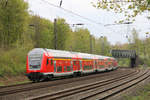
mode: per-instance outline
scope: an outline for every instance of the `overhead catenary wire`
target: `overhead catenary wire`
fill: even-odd
[[[49,1],[46,0],[41,0],[43,2],[53,7],[63,10],[64,11],[73,15],[72,15],[77,16],[94,24],[96,24],[94,25],[95,26],[95,29],[97,27],[99,29],[99,25],[105,28],[106,30],[112,31],[115,33],[111,28],[107,27],[108,26],[102,23],[100,23],[96,21],[86,17],[87,17],[83,16],[73,11],[66,9],[62,7],[62,1],[59,2],[59,5],[55,5],[56,4],[50,3]],[[91,24],[88,24],[91,25]],[[103,36],[105,36],[103,35]],[[84,24],[85,25],[85,24]],[[98,26],[97,26],[98,25]],[[108,25],[109,26],[109,25]],[[98,33],[99,34],[99,33]]]
[[[60,9],[65,11],[66,12],[70,13],[79,17],[93,23],[96,24],[104,26],[103,24],[96,21],[88,18],[79,14],[72,11],[64,8],[51,3],[46,0],[40,0],[52,6]]]

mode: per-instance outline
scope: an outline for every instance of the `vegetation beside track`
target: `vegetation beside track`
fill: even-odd
[[[17,75],[19,76],[8,76],[0,77],[0,87],[3,86],[15,85],[19,84],[28,83],[30,82],[26,76],[22,75]]]
[[[23,0],[11,0],[9,1],[5,0],[1,0],[0,3],[0,77],[8,76],[13,76],[24,75],[25,71],[26,61],[26,56],[29,51],[30,50],[36,47],[41,48],[55,49],[54,48],[54,27],[53,23],[54,22],[36,15],[33,15],[31,11],[29,14],[28,7],[28,3]],[[90,38],[92,38],[93,42],[93,53],[96,54],[100,54],[109,55],[110,45],[106,37],[101,38],[97,38],[91,35],[90,34],[89,30],[84,28],[75,28],[74,31],[70,25],[65,21],[66,20],[61,18],[57,18],[57,49],[62,50],[74,51],[90,53]],[[103,48],[104,46],[103,53],[101,47],[103,46]],[[102,43],[103,40],[103,45]]]
[[[127,95],[126,100],[149,100],[150,98],[150,84],[149,84],[145,86],[142,90],[138,91],[136,96],[128,96]]]
[[[8,76],[13,76],[24,75],[25,71],[26,61],[26,56],[29,50],[36,47],[54,49],[54,28],[53,21],[49,20],[33,14],[32,12],[29,13],[28,7],[28,3],[23,0],[1,0],[0,3],[0,77]],[[91,53],[90,45],[91,45],[90,39],[92,39],[92,42],[93,54],[98,54],[103,55],[110,56],[110,52],[109,54],[110,49],[133,49],[137,51],[138,51],[140,59],[140,64],[143,65],[143,62],[144,63],[150,66],[149,52],[150,52],[149,46],[148,46],[150,42],[150,38],[144,39],[146,40],[140,40],[137,32],[134,28],[133,30],[133,34],[132,38],[129,39],[130,45],[128,44],[123,44],[117,43],[116,45],[112,45],[108,42],[107,37],[101,36],[99,37],[91,35],[90,31],[89,30],[82,27],[73,29],[72,28],[65,20],[61,18],[57,18],[57,49],[61,50],[65,50],[79,52]],[[119,60],[120,67],[121,66],[128,66],[129,62],[128,58],[123,60]]]
[[[2,49],[4,50],[0,50],[0,56],[1,54],[0,61],[0,67],[1,65],[0,71],[0,75],[1,77],[5,76],[14,75],[12,76],[23,75],[25,73],[26,63],[26,57],[28,50],[23,49],[19,48],[13,48],[15,49],[8,50]]]

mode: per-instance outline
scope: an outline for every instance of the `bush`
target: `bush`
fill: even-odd
[[[23,74],[25,73],[26,65],[26,56],[29,50],[21,48],[16,48],[8,50],[0,49],[0,66],[1,64],[0,72],[0,76],[8,75],[9,77],[9,75],[13,76],[11,75],[15,76],[18,75]]]

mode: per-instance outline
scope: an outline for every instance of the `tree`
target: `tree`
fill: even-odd
[[[67,40],[70,34],[68,34],[72,31],[71,30],[69,26],[66,22],[65,19],[58,18],[56,23],[56,27],[57,41],[57,49],[61,50],[65,50],[67,44],[66,43]]]
[[[49,48],[53,49],[54,48],[53,43],[54,36],[53,27],[53,23],[51,21],[44,18],[42,18],[39,16],[33,16],[31,17],[30,26],[31,26],[30,29],[32,26],[32,30],[33,30],[30,35],[31,35],[33,41],[34,41],[33,45],[34,43],[34,47],[39,48]]]
[[[3,47],[7,47],[11,46],[17,42],[17,40],[19,40],[23,42],[22,37],[26,30],[27,30],[28,22],[28,16],[29,18],[28,11],[28,4],[22,0],[1,0],[0,3],[0,33],[1,31],[0,38],[0,46]]]
[[[72,46],[72,50],[74,51],[81,52],[85,53],[83,52],[90,53],[90,31],[89,33],[88,29],[84,29],[78,28],[74,31],[76,32],[73,32],[73,39],[74,37],[73,41],[74,41]]]
[[[108,11],[112,10],[117,13],[124,13],[125,19],[124,19],[117,22],[116,20],[116,23],[123,23],[125,21],[135,21],[135,19],[134,18],[139,14],[145,11],[146,10],[150,11],[150,0],[122,0],[124,1],[120,0],[119,1],[117,0],[98,0],[97,3],[98,4],[94,4],[93,2],[93,6],[97,8],[106,9],[108,10],[106,11]]]

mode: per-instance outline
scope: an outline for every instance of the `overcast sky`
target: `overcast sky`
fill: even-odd
[[[150,21],[148,21],[147,17],[146,19],[147,13],[143,13],[143,14],[136,17],[136,21],[132,24],[129,25],[129,27],[126,25],[115,25],[104,27],[104,25],[109,24],[114,24],[114,22],[118,20],[123,18],[123,14],[117,14],[113,12],[109,12],[101,9],[97,9],[93,7],[91,3],[92,1],[94,2],[97,0],[63,0],[62,6],[61,7],[70,11],[74,12],[91,20],[95,22],[95,23],[92,22],[70,13],[66,12],[60,8],[54,7],[43,1],[47,1],[52,4],[59,6],[59,4],[60,0],[24,0],[27,1],[29,4],[29,8],[32,12],[32,13],[51,20],[52,21],[55,19],[53,18],[58,18],[58,17],[66,19],[67,23],[70,24],[82,23],[84,24],[82,27],[84,28],[88,28],[91,33],[92,34],[96,37],[105,36],[107,37],[109,42],[111,42],[111,44],[114,44],[118,42],[123,43],[127,42],[127,40],[126,35],[128,34],[129,36],[130,32],[127,32],[127,26],[129,31],[131,31],[134,27],[139,33],[139,37],[141,38],[145,38],[145,32],[150,32]],[[80,25],[75,27],[81,27]]]

